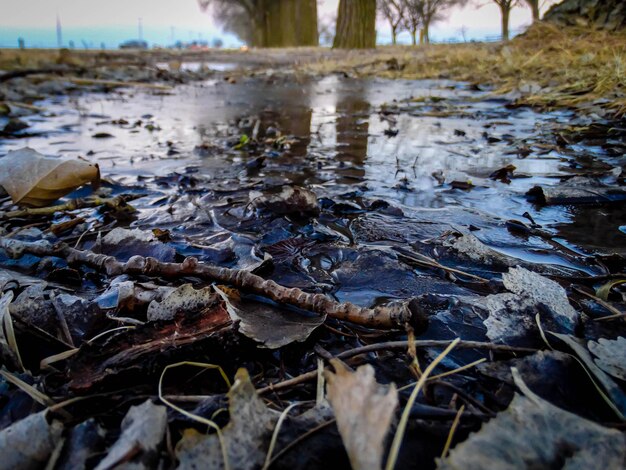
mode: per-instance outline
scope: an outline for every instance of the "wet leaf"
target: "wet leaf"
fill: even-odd
[[[47,157],[29,148],[25,148],[8,152],[6,156],[0,159],[0,184],[12,198],[13,202],[38,207],[45,206],[86,183],[99,181],[100,174],[98,166],[83,160]]]
[[[247,299],[242,299],[237,291],[216,288],[216,292],[221,296],[233,321],[239,321],[239,331],[246,336],[261,343],[267,348],[276,349],[296,341],[300,342],[306,340],[315,329],[324,323],[326,316],[306,313],[287,309],[265,303]]]
[[[596,296],[605,301],[608,301],[608,297],[612,288],[618,285],[626,283],[626,279],[620,279],[618,280],[613,280],[606,283],[599,287],[596,292]]]
[[[282,215],[298,215],[305,216],[319,214],[319,208],[316,195],[312,191],[296,186],[284,186],[279,194],[260,195],[257,193],[251,193],[251,197],[255,197],[251,200],[251,204],[256,208],[265,210]]]
[[[250,379],[248,372],[244,369],[239,369],[236,375],[234,384],[228,394],[229,402],[230,422],[222,429],[222,441],[230,469],[249,470],[260,468],[264,462],[275,423],[278,419],[278,413],[268,409],[258,395]],[[225,469],[224,460],[220,438],[217,434],[206,435],[193,430],[187,430],[176,447],[176,455],[179,461],[179,469]]]
[[[63,426],[56,421],[49,424],[46,418],[46,411],[44,410],[21,420],[0,432],[0,469],[4,470],[15,469],[35,469],[44,468],[49,457],[55,448],[61,436]]]
[[[587,344],[589,350],[596,358],[594,361],[596,365],[609,374],[616,378],[626,381],[626,338],[622,337],[618,337],[615,341],[601,338],[597,341],[589,341]]]
[[[147,312],[147,317],[149,321],[165,320],[173,320],[177,314],[198,312],[210,306],[215,300],[215,296],[210,287],[195,290],[191,284],[184,284],[173,291],[162,300],[158,301],[154,300],[149,304]]]
[[[537,330],[535,316],[539,310],[542,324],[550,329],[556,329],[563,332],[573,332],[578,320],[578,312],[570,305],[566,292],[558,283],[531,271],[519,267],[509,269],[508,273],[503,274],[504,286],[512,293],[506,293],[487,296],[481,303],[488,309],[489,317],[483,322],[487,328],[487,336],[494,341],[506,341],[512,338],[524,337],[526,333]]]
[[[351,462],[352,468],[356,470],[375,469],[381,468],[384,451],[383,445],[394,415],[398,402],[398,397],[395,385],[385,386],[376,382],[373,366],[368,365],[360,366],[354,373],[339,361],[332,361],[336,372],[327,372],[326,377],[328,384],[328,397],[336,417],[337,425]]]
[[[169,245],[158,241],[154,234],[150,231],[135,229],[130,230],[125,228],[117,227],[102,238],[100,248],[101,252],[115,257],[126,262],[131,257],[135,255],[154,258],[160,261],[173,261],[176,253],[175,249]]]
[[[566,468],[571,469],[612,468],[622,468],[626,452],[626,446],[620,431],[609,429],[561,409],[531,393],[531,396],[516,395],[507,410],[500,413],[464,442],[456,446],[447,458],[439,462],[438,468],[442,470],[503,468],[510,469]]]
[[[626,417],[626,395],[614,381],[601,369],[597,366],[589,352],[579,340],[569,335],[549,332],[567,344],[574,352],[593,376],[605,390],[612,406],[618,415],[623,419]]]
[[[158,457],[158,451],[165,434],[167,422],[167,412],[165,406],[155,405],[149,399],[142,404],[131,407],[121,423],[121,434],[104,459],[96,466],[96,470],[111,469],[123,463],[127,466],[131,465],[135,470],[155,468]]]

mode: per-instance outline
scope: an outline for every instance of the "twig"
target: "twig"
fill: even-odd
[[[341,303],[333,300],[322,294],[309,294],[297,288],[288,288],[244,270],[225,268],[199,263],[196,258],[188,257],[181,263],[173,263],[161,262],[153,258],[134,256],[124,263],[119,261],[114,257],[95,253],[88,250],[77,250],[65,244],[51,245],[48,241],[27,242],[0,236],[0,245],[11,257],[19,257],[26,253],[41,257],[52,256],[67,260],[68,264],[83,264],[104,272],[109,276],[128,275],[141,275],[166,278],[179,278],[189,276],[197,277],[209,281],[230,285],[247,292],[266,297],[276,302],[288,304],[302,309],[373,328],[402,328],[405,323],[414,321],[413,314],[407,303],[399,303],[388,306],[379,306],[372,309],[359,307],[350,303]]]
[[[362,354],[392,349],[406,349],[409,345],[409,341],[392,341],[368,345],[342,352],[334,357],[343,360]],[[457,344],[456,349],[486,349],[499,352],[518,353],[535,353],[537,349],[521,347],[515,347],[493,343],[473,341],[461,341]],[[287,380],[266,386],[257,390],[258,394],[264,394],[271,391],[281,390],[286,388],[313,380],[317,377],[317,370],[308,372]],[[417,340],[413,343],[416,348],[439,348],[448,346],[453,342],[450,340]]]
[[[70,211],[82,208],[93,207],[104,205],[111,208],[118,208],[126,206],[128,201],[142,197],[139,195],[121,195],[111,198],[89,197],[82,199],[74,199],[62,204],[38,208],[26,208],[2,213],[0,211],[0,218],[10,218],[31,216],[52,215],[57,212]]]

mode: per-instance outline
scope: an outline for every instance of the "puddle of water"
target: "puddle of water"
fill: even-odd
[[[507,109],[500,100],[485,100],[485,93],[470,91],[462,84],[446,81],[358,80],[329,77],[321,79],[243,78],[234,84],[218,79],[177,88],[171,94],[159,95],[139,90],[127,90],[111,95],[88,94],[77,98],[59,98],[42,103],[51,117],[30,119],[31,131],[42,135],[22,139],[0,141],[0,153],[27,145],[50,155],[80,155],[98,163],[104,176],[126,184],[142,183],[159,190],[152,177],[193,171],[192,175],[241,187],[260,181],[270,184],[293,183],[313,189],[321,197],[336,198],[345,192],[373,200],[381,199],[404,208],[405,212],[454,207],[462,211],[479,211],[492,225],[498,239],[511,245],[502,252],[533,262],[573,267],[570,261],[548,254],[536,255],[532,242],[514,237],[501,227],[506,219],[522,219],[527,211],[540,224],[554,228],[567,243],[587,249],[626,252],[626,235],[619,229],[626,224],[626,210],[591,207],[533,207],[523,196],[534,185],[551,185],[570,172],[571,157],[553,152],[541,153],[535,150],[522,159],[517,150],[546,139],[552,126],[566,124],[573,116],[565,112],[537,113],[527,109]],[[256,127],[260,138],[271,135],[275,128],[294,138],[287,152],[267,152],[263,168],[246,166],[259,155],[230,149],[225,143],[244,134],[251,135]],[[491,172],[512,164],[518,177],[507,184],[489,179]],[[141,204],[143,221],[155,221],[155,209]],[[450,182],[472,182],[469,190],[451,188]],[[94,139],[95,133],[110,133],[112,138]],[[194,149],[206,143],[205,156]],[[234,64],[209,64],[217,69]],[[447,220],[451,225],[462,224],[462,220]]]

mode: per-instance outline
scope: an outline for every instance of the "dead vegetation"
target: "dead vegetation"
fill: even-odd
[[[521,92],[517,103],[549,108],[580,105],[599,100],[606,101],[605,105],[619,114],[626,112],[626,34],[579,28],[563,28],[543,23],[534,26],[524,34],[508,43],[485,43],[439,44],[415,47],[381,47],[374,53],[336,53],[315,63],[306,64],[302,69],[309,72],[324,73],[340,71],[361,76],[379,76],[391,78],[418,79],[445,78],[470,82],[481,86],[490,85],[495,93]]]

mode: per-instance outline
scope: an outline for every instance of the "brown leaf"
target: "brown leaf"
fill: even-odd
[[[98,165],[82,160],[62,158],[53,158],[47,157],[29,148],[25,148],[8,152],[6,156],[0,159],[0,184],[12,198],[13,202],[36,207],[43,207],[74,190],[80,186],[90,182],[97,182],[100,175]]]
[[[336,373],[326,372],[326,378],[328,382],[328,397],[336,417],[337,425],[354,470],[366,470],[380,469],[384,450],[383,444],[393,418],[395,409],[398,403],[398,397],[395,385],[385,386],[377,383],[374,376],[374,369],[369,365],[360,366],[355,373],[351,371],[339,361],[332,360]]]

